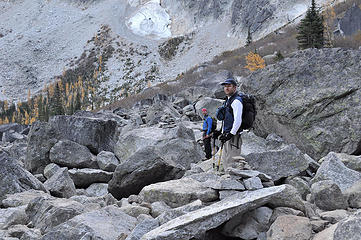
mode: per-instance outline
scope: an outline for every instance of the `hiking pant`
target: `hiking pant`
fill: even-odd
[[[238,134],[234,136],[230,140],[224,143],[222,159],[223,163],[223,167],[225,171],[228,167],[232,167],[233,163],[234,163],[238,160],[236,160],[232,157],[240,156],[241,155],[241,151],[242,139],[240,134]]]
[[[208,138],[204,138],[203,140],[206,156],[207,160],[208,159],[212,157],[211,148],[211,139],[213,138],[209,137]]]

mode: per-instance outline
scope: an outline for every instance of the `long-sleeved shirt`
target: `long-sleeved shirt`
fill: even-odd
[[[211,133],[212,125],[212,118],[210,116],[206,115],[204,119],[203,126],[203,131],[206,131],[206,135],[209,135]]]
[[[242,123],[242,122],[243,104],[238,100],[236,99],[232,102],[231,106],[233,110],[233,114],[234,120],[232,128],[230,132],[231,134],[236,135],[237,131],[238,131]]]

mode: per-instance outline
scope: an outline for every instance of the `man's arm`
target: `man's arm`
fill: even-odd
[[[207,134],[205,135],[209,135],[211,133],[212,125],[212,121],[213,121],[211,117],[208,117],[207,120],[208,129],[207,130]]]
[[[232,128],[230,132],[232,135],[236,135],[237,131],[238,131],[242,123],[242,122],[243,104],[237,99],[236,99],[232,102],[231,106],[233,110],[233,114],[234,120]]]

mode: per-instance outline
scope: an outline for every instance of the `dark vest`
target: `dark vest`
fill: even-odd
[[[223,127],[224,133],[228,133],[231,131],[233,124],[234,121],[233,112],[231,105],[232,104],[234,100],[238,100],[242,103],[243,103],[242,99],[238,94],[238,92],[235,93],[235,94],[231,96],[228,100],[226,100],[224,104],[225,104],[226,109],[224,122],[223,123]]]

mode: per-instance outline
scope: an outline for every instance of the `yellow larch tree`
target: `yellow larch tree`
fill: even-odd
[[[265,62],[263,58],[258,54],[253,52],[249,52],[249,53],[246,57],[245,56],[247,65],[244,67],[250,70],[252,72],[258,69],[262,69],[266,67]]]
[[[7,111],[8,109],[8,101],[6,100],[4,100],[4,111]]]
[[[9,120],[7,116],[6,115],[4,122],[3,120],[3,124],[8,124],[9,122]]]
[[[336,14],[334,9],[331,5],[331,7],[329,7],[322,13],[324,20],[324,27],[325,43],[325,47],[333,47],[334,36],[333,35],[333,26],[336,16]]]
[[[25,109],[25,123],[24,121],[25,125],[29,125],[30,121],[30,117],[27,111]]]

